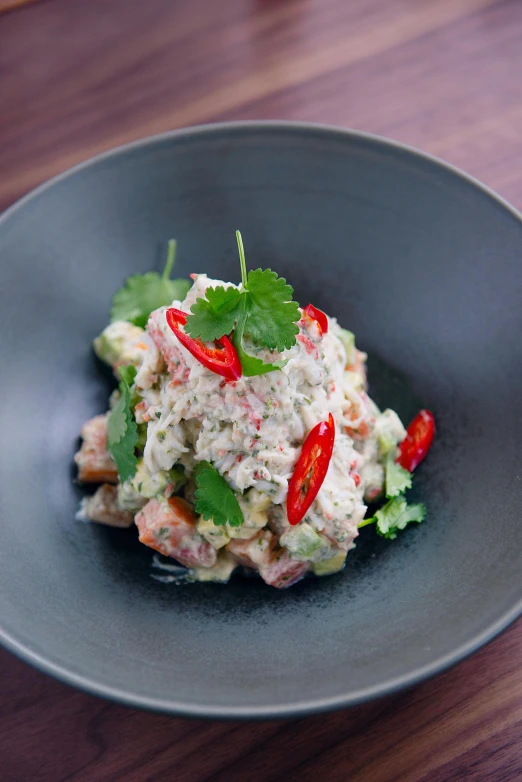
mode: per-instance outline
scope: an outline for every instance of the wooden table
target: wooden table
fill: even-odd
[[[281,118],[339,124],[387,135],[443,157],[480,178],[522,208],[522,4],[516,0],[145,0],[43,0],[0,14],[0,207],[4,207],[35,185],[94,153],[148,134],[188,124],[234,119]],[[5,782],[126,780],[227,781],[319,780],[361,782],[476,780],[498,782],[522,779],[522,622],[517,623],[485,649],[447,673],[408,692],[352,710],[286,722],[214,723],[169,718],[119,707],[69,689],[1,651],[0,714],[0,779]]]

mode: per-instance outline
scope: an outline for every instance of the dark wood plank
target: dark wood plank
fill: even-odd
[[[448,159],[483,180],[522,208],[521,133],[522,9],[518,0],[227,0],[89,0],[47,0],[0,15],[0,208],[5,206],[39,182],[92,154],[144,135],[192,123],[230,119],[283,118],[339,124],[388,135]],[[508,781],[522,779],[522,622],[518,623],[492,644],[452,670],[412,690],[348,711],[284,722],[246,723],[199,722],[139,712],[92,698],[49,679],[4,652],[0,652],[0,779],[43,782],[174,779],[178,782],[300,779],[360,782],[441,782],[445,780]]]
[[[254,723],[190,721],[135,711],[80,694],[40,674],[1,651],[2,674],[0,688],[0,755],[2,759],[2,779],[19,780],[94,782],[111,779],[140,780],[174,779],[178,782],[248,780],[264,782],[297,778],[314,782],[318,779],[383,782],[405,782],[471,779],[501,782],[522,779],[522,673],[519,662],[522,645],[522,626],[520,622],[489,646],[448,672],[412,690],[347,711],[296,720]]]
[[[9,11],[19,8],[24,5],[38,1],[36,0],[0,0],[0,14]]]
[[[337,123],[384,133],[447,157],[475,173],[516,200],[520,195],[509,164],[497,169],[497,161],[520,152],[518,78],[522,71],[521,16],[517,0],[442,0],[398,3],[381,0],[292,0],[255,3],[255,7],[240,0],[223,3],[120,0],[83,2],[76,0],[54,0],[5,16],[1,23],[0,72],[11,75],[0,82],[0,103],[3,115],[0,142],[9,151],[10,167],[18,175],[0,179],[0,202],[4,205],[41,180],[94,153],[143,135],[186,124],[230,118],[275,116]]]

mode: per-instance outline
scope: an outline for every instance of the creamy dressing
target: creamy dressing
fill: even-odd
[[[161,332],[173,371],[160,376],[158,396],[147,410],[148,423],[144,462],[150,473],[168,469],[180,461],[190,474],[196,461],[207,460],[215,466],[235,490],[242,492],[252,487],[269,495],[272,504],[282,506],[281,522],[284,527],[287,488],[305,437],[316,424],[326,420],[331,411],[337,424],[333,456],[324,482],[305,520],[317,530],[325,533],[346,551],[357,534],[357,525],[365,515],[364,482],[356,486],[353,473],[362,471],[368,459],[367,455],[354,447],[354,440],[343,431],[348,427],[354,431],[363,422],[374,423],[375,408],[361,388],[361,375],[353,372],[345,373],[346,351],[339,337],[340,329],[335,319],[329,318],[329,332],[322,336],[314,320],[301,321],[295,346],[276,357],[287,362],[281,370],[255,377],[243,377],[234,382],[228,382],[205,368],[180,344],[168,325],[163,308],[152,313],[148,326],[149,334]],[[197,297],[204,296],[207,286],[225,284],[199,274],[185,301],[172,304],[187,313]],[[267,362],[275,356],[267,350],[259,350],[256,355]]]
[[[177,582],[186,579],[226,581],[239,564],[260,572],[266,582],[279,587],[293,583],[310,570],[322,576],[343,568],[346,552],[352,548],[366,510],[365,498],[374,499],[383,491],[385,459],[405,436],[404,426],[392,410],[381,413],[366,392],[365,354],[355,349],[352,335],[342,330],[334,318],[328,318],[328,332],[323,335],[316,321],[303,316],[294,346],[280,354],[246,343],[247,351],[266,362],[284,361],[284,367],[263,375],[228,381],[204,367],[178,340],[166,321],[166,306],[151,313],[145,331],[121,322],[111,324],[94,344],[99,356],[116,368],[129,360],[137,367],[135,416],[144,440],[143,457],[131,482],[118,487],[118,503],[130,510],[142,508],[136,520],[141,534],[157,540],[155,544],[144,542],[175,558],[198,560],[198,566],[173,570],[155,558],[154,565],[170,572],[156,579]],[[186,534],[178,540],[173,509],[164,503],[182,487],[190,510],[194,488],[190,480],[197,462],[210,461],[237,494],[246,521],[239,527],[216,527],[211,520],[183,517]],[[291,527],[287,519],[287,489],[307,435],[319,423],[327,420],[331,412],[335,422],[335,442],[327,473],[316,498],[299,525]],[[184,301],[174,301],[172,306],[187,313],[209,286],[233,286],[198,274]],[[157,529],[157,520],[152,513],[154,498],[160,499],[169,524]]]

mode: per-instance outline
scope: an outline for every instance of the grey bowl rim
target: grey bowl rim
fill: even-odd
[[[486,628],[435,661],[401,676],[391,677],[387,682],[363,688],[348,695],[321,698],[305,699],[280,706],[219,706],[194,704],[131,693],[119,688],[97,682],[95,677],[84,676],[46,658],[15,638],[0,626],[0,644],[20,659],[56,679],[89,694],[126,706],[182,717],[233,720],[279,719],[301,717],[354,706],[399,692],[429,679],[457,664],[490,642],[516,620],[522,613],[522,598]],[[91,166],[142,147],[188,137],[210,135],[229,132],[262,130],[307,133],[311,135],[320,133],[341,139],[362,140],[410,154],[441,168],[481,191],[513,216],[522,225],[522,215],[516,208],[487,185],[453,165],[431,154],[399,141],[368,132],[319,123],[278,120],[245,120],[194,125],[147,136],[109,149],[86,159],[45,181],[17,200],[0,214],[0,230],[12,215],[53,186]]]

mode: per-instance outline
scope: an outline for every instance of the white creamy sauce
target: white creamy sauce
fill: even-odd
[[[345,373],[346,351],[338,335],[340,330],[335,319],[329,319],[329,332],[322,336],[314,320],[301,325],[295,346],[278,356],[287,362],[281,370],[255,377],[243,377],[235,382],[229,382],[205,368],[179,342],[167,323],[164,308],[152,313],[148,328],[161,330],[171,358],[175,363],[174,382],[170,374],[160,375],[160,391],[147,411],[149,418],[144,459],[148,471],[169,470],[178,460],[191,472],[195,461],[210,461],[235,489],[242,492],[251,487],[268,494],[273,504],[284,506],[289,482],[301,450],[301,445],[308,432],[332,413],[336,423],[336,435],[333,455],[326,478],[306,518],[312,526],[330,536],[346,550],[357,533],[357,525],[365,515],[364,484],[355,485],[353,473],[362,471],[368,458],[354,447],[354,441],[342,429],[356,427],[364,420],[371,419],[374,408],[365,392],[357,391],[351,379],[354,373]],[[197,297],[204,296],[207,286],[225,284],[199,274],[184,302],[174,302],[174,306],[187,312]],[[273,360],[275,355],[266,350],[257,350],[256,355],[266,361]]]
[[[143,543],[188,565],[167,564],[155,554],[153,578],[164,583],[211,580],[226,582],[236,567],[257,570],[268,584],[279,587],[289,586],[308,572],[324,575],[343,569],[346,552],[352,548],[366,510],[364,498],[374,499],[382,493],[386,458],[393,455],[406,432],[397,415],[389,409],[381,413],[366,392],[365,354],[354,349],[353,336],[341,329],[334,318],[328,318],[328,332],[324,335],[314,319],[302,317],[295,345],[279,354],[245,343],[248,352],[266,362],[285,362],[282,368],[263,375],[229,381],[207,369],[182,345],[166,321],[166,306],[151,313],[146,332],[125,322],[112,323],[94,343],[97,354],[115,368],[131,361],[137,368],[135,414],[144,451],[133,480],[118,488],[118,506],[133,514]],[[299,525],[289,526],[286,503],[289,484],[308,434],[318,423],[327,421],[331,413],[335,422],[335,442],[328,470],[317,496]],[[195,483],[190,481],[195,465],[202,460],[211,462],[237,494],[245,519],[240,527],[214,526],[212,519],[198,518],[193,509]],[[232,286],[199,274],[184,301],[174,301],[172,306],[186,313],[209,286]],[[82,504],[76,518],[86,520],[86,504]],[[181,489],[187,502],[175,496]]]

